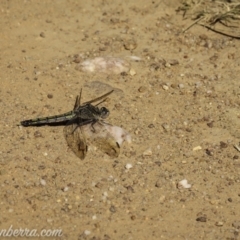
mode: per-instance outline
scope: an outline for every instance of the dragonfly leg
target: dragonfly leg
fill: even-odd
[[[94,124],[98,121],[96,120],[91,123],[92,132],[96,132],[96,131],[94,127]]]
[[[94,121],[92,119],[88,120],[84,120],[80,118],[79,119],[77,118],[72,120],[71,119],[71,123],[73,121],[77,121],[78,123],[74,129],[73,128],[72,135],[76,130],[77,128],[91,123],[91,127],[94,123],[95,124],[96,121],[92,122]],[[94,133],[95,131],[95,129],[93,128]]]

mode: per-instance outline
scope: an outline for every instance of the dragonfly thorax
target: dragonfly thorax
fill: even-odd
[[[109,115],[109,110],[107,108],[103,107],[100,108],[96,106],[94,106],[90,104],[85,104],[87,105],[82,106],[76,110],[75,109],[75,114],[81,119],[95,120],[102,119],[100,118],[104,119],[108,117]]]

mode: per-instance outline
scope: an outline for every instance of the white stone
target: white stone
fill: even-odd
[[[134,166],[130,163],[127,163],[125,167],[128,171],[130,169]]]
[[[191,183],[190,185],[186,179],[182,179],[184,180],[179,181],[178,186],[178,188],[182,188],[180,187],[187,188],[191,188]]]

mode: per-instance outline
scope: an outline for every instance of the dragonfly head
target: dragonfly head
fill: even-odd
[[[102,119],[104,119],[108,117],[110,113],[108,109],[104,107],[103,106],[100,110],[100,115]]]

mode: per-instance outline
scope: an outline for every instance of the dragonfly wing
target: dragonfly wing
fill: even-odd
[[[113,92],[115,90],[111,90],[111,91],[101,96],[89,101],[83,103],[83,105],[90,104],[94,102],[102,100],[104,98],[105,98]]]
[[[73,110],[77,110],[81,105],[81,100],[82,90],[81,88],[80,92],[79,96],[78,94],[75,101],[74,108]]]
[[[111,157],[118,157],[118,156],[120,152],[120,147],[113,136],[108,130],[105,123],[98,121],[98,122],[87,124],[82,126],[82,130],[83,130],[88,142],[93,144],[94,145],[103,152],[107,154]]]
[[[64,136],[70,149],[76,154],[76,156],[83,160],[85,158],[87,151],[87,145],[85,137],[81,126],[80,127],[76,120],[77,119],[71,120],[70,120],[66,126],[64,128]]]

